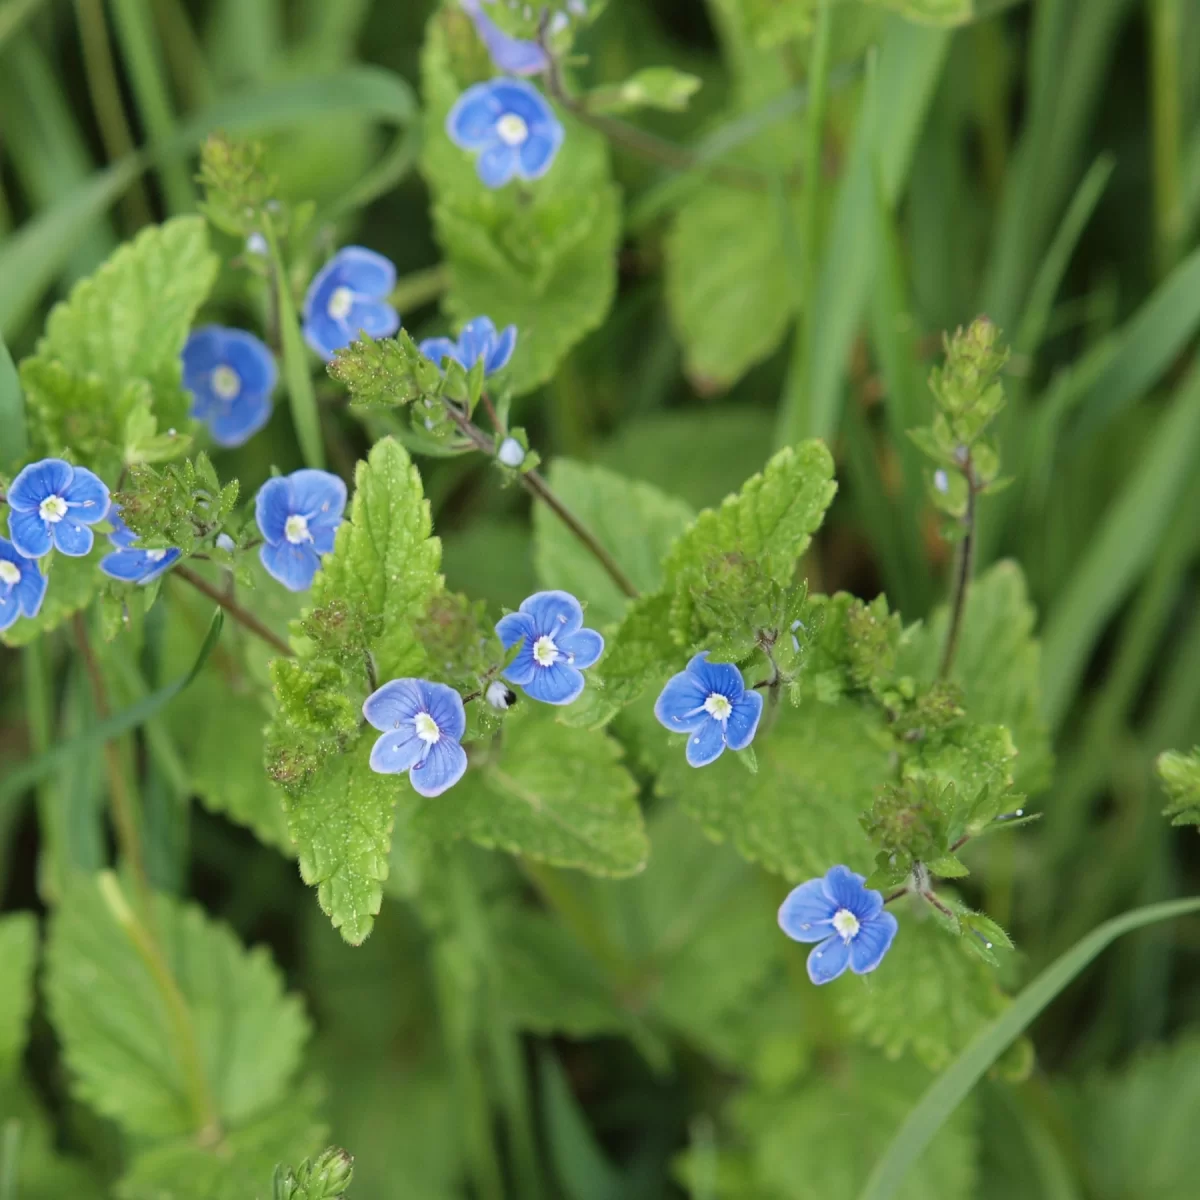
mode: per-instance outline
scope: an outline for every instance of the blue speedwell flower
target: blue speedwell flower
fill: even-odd
[[[434,797],[447,790],[461,779],[467,768],[467,756],[460,743],[466,727],[464,705],[458,693],[447,685],[416,679],[400,679],[386,683],[365,700],[362,711],[367,721],[382,733],[371,750],[370,767],[382,775],[408,772],[413,789],[423,796]]]
[[[103,519],[108,511],[110,499],[107,487],[93,472],[81,467],[75,467],[61,459],[49,458],[27,466],[14,479],[8,492],[10,537],[17,550],[27,558],[39,558],[49,553],[52,547],[69,556],[82,557],[90,553],[94,538],[89,526]]]
[[[389,259],[371,250],[358,246],[347,246],[340,250],[314,277],[307,291],[303,312],[303,333],[310,347],[326,361],[331,360],[337,351],[351,344],[362,331],[374,338],[391,337],[400,327],[400,315],[386,302],[396,282],[395,266]]]
[[[108,537],[116,549],[105,556],[99,563],[100,570],[111,578],[141,585],[148,584],[162,575],[181,558],[181,551],[177,548],[145,549],[136,546],[137,536],[120,518],[118,505],[113,504],[107,518],[114,528]]]
[[[578,698],[586,685],[582,670],[595,664],[604,650],[604,639],[597,631],[582,628],[583,612],[580,602],[566,591],[554,590],[536,593],[522,602],[517,612],[504,615],[496,626],[496,632],[506,650],[522,642],[518,655],[503,673],[503,679],[520,687],[533,699],[554,705],[566,705]]]
[[[801,943],[818,943],[808,956],[807,967],[810,978],[816,985],[827,983],[841,975],[848,966],[854,974],[864,975],[876,969],[889,949],[898,929],[896,917],[884,910],[882,893],[864,887],[865,879],[842,864],[831,868],[823,878],[813,879],[793,889],[780,907],[778,917],[779,925],[787,936]]]
[[[452,359],[469,371],[478,361],[483,360],[485,376],[489,376],[506,366],[514,353],[517,337],[517,329],[513,324],[498,332],[490,317],[483,316],[473,319],[464,326],[457,341],[447,337],[436,337],[423,340],[419,345],[420,353],[440,367],[446,358]]]
[[[684,671],[673,676],[667,683],[655,704],[655,716],[668,730],[689,733],[685,757],[694,768],[708,765],[720,756],[727,746],[734,750],[746,749],[754,738],[763,708],[763,697],[759,692],[746,688],[741,673],[734,664],[708,663],[708,651],[702,651],[692,658]]]
[[[31,618],[37,615],[46,591],[47,582],[36,562],[20,553],[10,540],[0,537],[0,631],[8,629],[21,615]]]
[[[277,378],[276,364],[269,348],[258,338],[244,330],[212,325],[196,329],[189,337],[182,353],[184,386],[192,395],[191,417],[207,424],[214,440],[220,446],[230,448],[242,445],[269,420],[272,407],[271,397]]]
[[[481,40],[486,46],[494,64],[502,71],[515,75],[535,75],[546,71],[549,66],[548,55],[537,42],[516,38],[502,30],[483,10],[481,0],[460,0],[461,7],[468,13]]]
[[[461,95],[447,117],[446,128],[451,140],[462,149],[478,153],[477,174],[488,188],[501,188],[515,177],[526,180],[537,180],[548,171],[563,141],[563,127],[540,92],[523,80],[495,79],[471,87]]]
[[[273,478],[263,485],[256,497],[256,520],[265,542],[260,549],[260,558],[268,573],[292,592],[308,590],[320,563],[320,556],[333,551],[336,530],[341,522],[347,496],[345,483],[337,476],[320,470],[303,469],[286,476]]]

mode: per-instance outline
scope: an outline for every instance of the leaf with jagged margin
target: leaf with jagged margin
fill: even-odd
[[[1015,788],[1032,796],[1049,785],[1054,762],[1047,727],[1041,713],[1040,681],[1041,667],[1040,644],[1033,634],[1036,618],[1020,566],[1012,561],[998,563],[973,582],[970,589],[951,680],[963,689],[966,710],[973,721],[1007,725],[1019,754],[1014,764]],[[914,631],[901,654],[897,669],[929,682],[936,676],[947,630],[948,610],[942,607],[926,625]]]
[[[548,480],[557,495],[610,552],[640,593],[656,592],[662,584],[663,561],[675,539],[695,517],[689,506],[648,484],[635,482],[605,468],[558,458],[549,467]],[[586,602],[590,626],[601,627],[620,620],[630,603],[602,566],[548,507],[541,505],[534,508],[535,565],[542,587],[564,589]]]
[[[188,1071],[167,1000],[128,932],[129,911],[112,875],[72,882],[51,921],[47,946],[45,986],[53,1023],[62,1043],[75,1095],[134,1135],[187,1138],[199,1132],[189,1100]],[[285,992],[281,974],[264,949],[245,950],[229,928],[210,920],[199,908],[159,896],[153,918],[163,954],[187,1005],[208,1087],[219,1119],[231,1131],[250,1122],[287,1095],[311,1029],[300,999]]]
[[[415,827],[435,841],[446,842],[463,836],[483,846],[598,875],[625,876],[643,869],[649,850],[634,779],[622,764],[620,746],[605,734],[568,728],[556,722],[552,708],[524,703],[506,723],[503,747],[485,760],[474,764],[453,791],[421,805],[414,819]]]
[[[421,62],[427,130],[420,167],[434,194],[433,219],[452,280],[442,303],[451,319],[461,323],[485,313],[500,327],[515,323],[520,335],[517,352],[505,374],[515,392],[524,393],[550,379],[569,350],[601,324],[610,309],[616,290],[616,259],[620,238],[620,193],[612,181],[606,139],[560,112],[567,136],[549,172],[541,179],[490,191],[477,179],[474,157],[453,144],[444,130],[447,113],[466,87],[493,74],[464,13],[447,6],[431,16]]]
[[[0,964],[4,965],[0,978],[0,1081],[14,1074],[25,1046],[28,1022],[34,1003],[33,976],[37,958],[38,934],[36,918],[30,913],[15,913],[0,917]]]

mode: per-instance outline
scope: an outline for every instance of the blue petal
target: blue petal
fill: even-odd
[[[880,893],[867,891],[864,887],[865,877],[853,872],[843,865],[838,865],[831,868],[824,877],[825,892],[838,907],[848,909],[861,921],[868,919],[882,908],[882,897]]]
[[[850,943],[850,965],[853,972],[860,975],[869,973],[877,968],[890,947],[898,930],[898,922],[895,916],[885,910],[872,919],[860,924],[860,929]]]
[[[370,754],[369,765],[373,771],[383,774],[396,774],[408,771],[419,761],[428,743],[417,737],[411,724],[405,724],[401,728],[386,731],[375,741]]]
[[[495,334],[494,323],[486,315],[474,319],[466,324],[460,333],[458,343],[461,361],[468,370],[481,358],[485,357],[489,351]]]
[[[0,589],[0,631],[6,630],[12,626],[20,616],[20,607],[16,592],[5,589]]]
[[[496,624],[495,631],[505,649],[509,649],[524,637],[529,650],[537,635],[532,617],[524,610],[524,603],[520,611],[504,615]]]
[[[91,551],[94,541],[93,532],[87,525],[75,522],[69,516],[50,526],[51,534],[55,547],[63,554],[70,557],[84,557]]]
[[[495,140],[494,126],[503,110],[495,96],[490,83],[481,83],[468,88],[458,99],[447,116],[445,128],[450,139],[462,149],[472,151],[481,149]]]
[[[581,672],[563,661],[559,661],[548,667],[536,666],[533,678],[527,683],[521,685],[528,696],[541,702],[556,705],[566,705],[572,703],[584,691],[585,681]]]
[[[112,544],[122,549],[131,547],[137,541],[137,536],[125,523],[120,515],[120,507],[114,503],[110,507],[107,519],[113,528],[108,536]]]
[[[275,544],[267,543],[260,547],[260,559],[270,575],[291,591],[300,592],[309,589],[321,562],[315,550],[308,542],[295,545],[285,540]]]
[[[35,511],[43,500],[52,495],[62,495],[70,484],[74,472],[70,464],[61,459],[49,458],[27,466],[17,474],[7,492],[8,503],[13,510],[26,512]]]
[[[181,355],[184,386],[193,391],[199,381],[206,378],[218,366],[224,362],[223,342],[226,328],[216,325],[208,325],[193,330],[187,339]]]
[[[156,563],[151,563],[149,569],[140,580],[140,584],[144,586],[166,573],[182,556],[182,550],[173,547],[167,549],[166,554]]]
[[[527,638],[515,658],[502,673],[502,677],[508,682],[523,687],[530,683],[537,672],[544,669],[536,661],[533,656],[533,639]]]
[[[287,478],[281,477],[274,477],[262,485],[256,496],[255,503],[256,521],[260,531],[267,542],[273,544],[281,542],[285,539],[286,522],[291,513],[291,492]]]
[[[303,335],[310,348],[326,361],[330,361],[338,351],[351,344],[355,339],[354,333],[345,322],[334,319],[323,309],[306,318],[303,327]]]
[[[412,769],[409,777],[414,790],[425,797],[434,797],[446,791],[461,779],[467,768],[467,756],[460,743],[444,737],[430,748],[426,760]]]
[[[466,719],[464,705],[458,692],[447,685],[421,680],[419,684],[424,700],[424,708],[434,720],[443,736],[457,740],[462,738],[466,728]]]
[[[807,968],[810,979],[814,984],[821,985],[829,982],[841,975],[845,970],[849,962],[849,948],[840,936],[835,935],[828,938],[813,949],[808,956]]]
[[[550,62],[544,50],[535,42],[516,38],[503,31],[484,13],[476,1],[464,4],[495,65],[502,70],[517,75],[537,74],[546,70]]]
[[[518,608],[520,612],[528,615],[531,619],[533,629],[537,636],[549,635],[557,641],[560,636],[570,635],[581,628],[583,620],[583,610],[578,600],[572,594],[559,590],[549,590],[536,593],[525,599]]]
[[[338,476],[329,472],[313,469],[300,469],[286,477],[289,488],[291,513],[303,515],[309,523],[335,527],[340,521],[345,508],[347,497],[346,483]]]
[[[482,151],[477,162],[477,174],[487,188],[497,189],[506,185],[516,175],[519,162],[519,157],[517,149],[497,140]]]
[[[448,337],[437,337],[422,340],[419,344],[420,353],[440,368],[444,360],[449,358],[465,366],[460,356],[457,343]]]
[[[533,132],[519,148],[518,153],[519,166],[518,173],[522,178],[532,181],[542,177],[550,170],[562,142],[562,131],[559,125],[557,137],[551,133]]]
[[[18,599],[21,610],[28,619],[36,616],[39,611],[47,590],[47,580],[35,563],[29,561],[27,567],[22,568],[22,578],[13,590]]]
[[[831,923],[834,914],[837,910],[825,893],[822,879],[813,879],[793,889],[784,900],[778,911],[778,924],[788,937],[799,942],[818,942],[834,933]]]
[[[703,706],[709,695],[696,675],[689,671],[683,671],[672,677],[666,684],[655,703],[654,712],[660,723],[673,732],[693,732],[712,719]]]
[[[362,332],[373,338],[389,337],[396,333],[400,326],[400,317],[396,310],[384,302],[374,299],[356,299],[346,319],[346,323],[354,333],[356,338]]]
[[[138,583],[151,565],[147,558],[147,551],[139,549],[121,549],[109,553],[102,558],[98,565],[101,572],[110,577],[125,582]]]
[[[316,521],[310,525],[311,544],[319,555],[324,555],[332,552],[335,546],[337,529],[341,522],[339,517],[336,524],[322,524]]]
[[[69,507],[69,521],[91,524],[104,519],[110,506],[110,496],[108,488],[93,472],[82,467],[75,467],[71,481],[63,495]]]
[[[584,628],[567,635],[562,635],[556,639],[556,644],[560,652],[569,656],[569,664],[578,669],[589,668],[597,662],[603,652],[605,644],[604,638],[596,631]]]
[[[753,741],[763,710],[763,697],[761,693],[752,689],[746,691],[734,702],[725,729],[727,745],[733,750],[743,750]]]
[[[544,124],[557,124],[557,119],[542,93],[531,84],[523,80],[501,78],[494,80],[488,85],[493,101],[497,106],[497,116],[509,113],[519,115],[531,130]]]
[[[243,392],[233,401],[210,409],[205,419],[193,411],[193,416],[206,420],[215,443],[225,448],[233,448],[243,444],[266,424],[271,414],[273,406],[268,392]]]
[[[506,366],[511,359],[515,349],[518,331],[515,325],[508,325],[498,336],[493,344],[485,366],[485,372],[490,375]]]
[[[412,722],[416,715],[424,709],[425,701],[419,686],[420,681],[415,679],[400,679],[387,682],[366,698],[362,707],[364,718],[376,729],[387,731]]]
[[[223,339],[222,349],[224,364],[228,366],[238,375],[241,385],[242,395],[269,396],[277,381],[277,367],[274,357],[266,344],[248,331],[234,328],[222,329]]]
[[[738,668],[730,663],[712,663],[708,661],[709,651],[701,651],[688,662],[687,670],[695,675],[708,694],[715,692],[724,696],[732,702],[741,697],[745,690],[744,680]]]
[[[52,540],[48,525],[36,512],[11,510],[8,520],[10,538],[19,553],[29,559],[39,558],[49,553],[52,547]]]
[[[721,722],[709,717],[706,722],[689,736],[686,751],[686,759],[691,766],[699,768],[708,765],[719,757],[724,751],[726,743]]]

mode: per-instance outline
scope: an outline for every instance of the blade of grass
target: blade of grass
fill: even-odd
[[[8,39],[19,31],[23,25],[33,14],[43,0],[7,0],[7,3],[0,7],[0,50],[2,50]]]
[[[0,471],[14,472],[27,454],[28,440],[22,391],[16,369],[4,338],[0,335]]]
[[[1099,926],[1047,968],[1015,998],[1011,1006],[977,1035],[946,1070],[934,1081],[903,1122],[866,1183],[859,1200],[888,1200],[896,1194],[909,1170],[962,1101],[1006,1049],[1080,972],[1118,937],[1156,923],[1200,912],[1200,897],[1150,905],[1130,911]]]
[[[1043,710],[1051,729],[1058,727],[1072,701],[1089,656],[1107,622],[1154,557],[1163,532],[1194,469],[1195,454],[1200,444],[1200,370],[1197,366],[1181,384],[1168,411],[1160,419],[1145,454],[1112,504],[1047,619],[1043,642]]]
[[[61,743],[10,771],[0,783],[0,805],[9,801],[79,751],[100,745],[136,728],[158,712],[194,680],[218,640],[223,622],[223,613],[218,609],[214,614],[207,633],[192,666],[186,674],[125,709],[94,725],[75,738]]]
[[[1182,244],[1186,220],[1182,172],[1183,126],[1181,68],[1181,41],[1183,12],[1180,0],[1148,0],[1151,103],[1156,258],[1159,275],[1164,275],[1176,264]]]
[[[622,1175],[613,1167],[598,1144],[574,1095],[560,1063],[550,1050],[542,1049],[537,1057],[543,1098],[545,1135],[550,1161],[567,1200],[617,1200],[625,1194],[625,1182]]]

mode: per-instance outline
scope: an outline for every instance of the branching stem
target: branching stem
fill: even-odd
[[[939,679],[948,678],[953,665],[959,642],[973,567],[975,547],[978,487],[969,457],[962,468],[968,487],[966,512],[963,519],[964,535],[959,547],[956,563],[949,625],[939,671]]]

